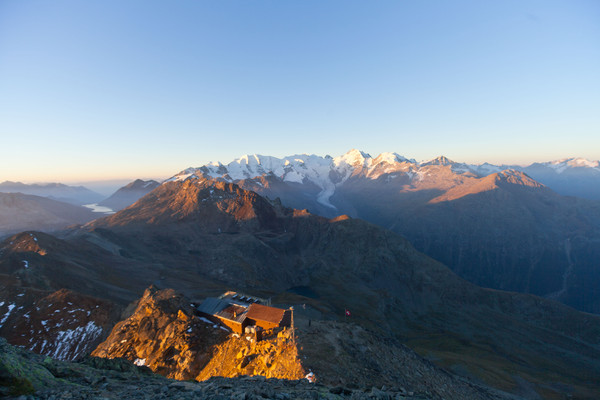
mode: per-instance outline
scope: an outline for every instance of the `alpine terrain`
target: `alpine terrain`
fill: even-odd
[[[299,155],[279,159],[265,156],[245,156],[226,165],[215,163],[182,171],[170,180],[209,179],[235,183],[242,187],[273,199],[279,198],[284,205],[310,211],[329,218],[344,214],[372,222],[403,235],[419,250],[446,264],[461,276],[476,284],[492,288],[530,293],[558,300],[584,311],[600,313],[600,273],[596,261],[600,255],[600,201],[562,196],[523,172],[535,167],[505,169],[488,164],[472,165],[454,162],[444,157],[421,163],[393,153],[384,153],[374,158],[360,151],[353,150],[337,158]],[[558,174],[600,177],[598,164],[577,159],[551,163],[544,166]],[[572,177],[564,181],[577,182]]]
[[[328,385],[339,385],[338,393],[354,393],[353,382],[389,386],[401,381],[406,394],[420,392],[423,398],[520,398],[595,398],[600,392],[596,373],[600,370],[600,317],[578,311],[554,301],[530,295],[484,289],[462,279],[445,266],[417,251],[408,241],[397,234],[359,219],[343,216],[331,219],[288,207],[243,188],[249,180],[232,183],[190,172],[167,181],[126,209],[64,233],[60,238],[29,231],[7,239],[0,246],[2,336],[7,337],[21,325],[22,342],[12,341],[47,355],[42,343],[68,336],[59,327],[40,337],[45,316],[33,313],[49,295],[68,300],[47,306],[58,316],[79,315],[81,323],[69,326],[69,332],[92,325],[102,329],[88,334],[90,344],[104,341],[93,353],[103,357],[124,357],[170,377],[205,379],[213,375],[238,376],[246,373],[280,377],[279,373],[313,370]],[[232,290],[271,299],[273,305],[285,308],[294,307],[296,326],[295,346],[286,335],[267,338],[263,346],[253,346],[198,318],[191,303]],[[529,182],[525,176],[510,172],[484,182],[464,175],[465,181],[501,186],[516,181]],[[60,288],[86,297],[81,306],[67,298]],[[253,179],[267,187],[272,175]],[[452,173],[442,165],[422,166]],[[76,354],[63,344],[60,354]],[[96,309],[115,310],[100,315]],[[344,317],[345,310],[351,310],[351,317]],[[23,322],[35,316],[34,324]],[[537,190],[534,183],[525,190]]]

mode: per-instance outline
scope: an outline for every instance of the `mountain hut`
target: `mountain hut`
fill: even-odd
[[[258,326],[264,329],[271,329],[279,327],[287,327],[291,326],[291,311],[254,303],[249,306],[245,316],[246,318],[246,325],[253,325]]]

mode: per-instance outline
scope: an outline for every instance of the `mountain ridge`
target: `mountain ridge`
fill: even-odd
[[[149,180],[145,181],[141,179],[137,179],[120,188],[109,197],[99,202],[98,205],[110,208],[115,212],[127,207],[160,185],[160,183],[154,180]]]
[[[274,303],[293,307],[301,312],[303,303],[314,319],[342,319],[346,309],[352,310],[352,320],[366,328],[402,341],[418,352],[456,373],[479,379],[505,391],[519,391],[515,374],[540,393],[555,396],[568,392],[582,395],[600,391],[591,376],[599,367],[600,317],[576,311],[559,303],[524,294],[509,293],[480,288],[458,277],[446,267],[415,250],[405,238],[370,223],[354,218],[329,219],[298,210],[292,210],[233,184],[213,179],[196,178],[165,183],[127,209],[96,221],[62,239],[38,238],[39,246],[47,252],[42,258],[37,247],[17,247],[17,242],[4,242],[5,253],[0,256],[1,278],[19,285],[38,285],[35,279],[24,280],[30,273],[40,274],[54,265],[64,265],[65,272],[55,277],[72,287],[92,294],[120,290],[141,294],[140,288],[156,282],[161,286],[175,288],[192,298],[212,296],[234,289],[272,299]],[[81,267],[90,271],[88,281],[94,286],[82,284]],[[29,269],[18,262],[31,255]],[[26,235],[21,238],[33,246],[36,241]]]
[[[5,181],[0,184],[0,192],[7,193],[19,193],[43,197],[47,197],[54,200],[65,202],[79,206],[91,203],[95,203],[102,200],[103,196],[83,186],[71,186],[60,183],[26,184],[21,182]]]
[[[59,201],[44,197],[19,193],[4,193],[0,192],[0,237],[28,230],[36,230],[49,232],[64,229],[69,225],[86,223],[98,217],[88,209],[83,207],[64,202]]]
[[[421,251],[448,265],[462,276],[479,285],[549,296],[585,311],[600,313],[600,300],[594,288],[600,279],[594,271],[595,241],[600,238],[600,205],[597,201],[559,195],[548,186],[529,175],[527,168],[499,168],[486,164],[475,167],[453,161],[443,156],[420,164],[393,153],[383,153],[375,158],[356,149],[338,157],[306,155],[285,157],[247,156],[226,165],[215,163],[194,169],[190,168],[170,178],[166,182],[193,179],[214,179],[225,182],[235,182],[241,187],[272,199],[279,198],[285,206],[309,211],[330,218],[343,214],[364,219],[404,235]],[[568,159],[554,163],[560,165],[572,163],[576,167],[562,170],[567,180],[577,181],[568,175],[570,170],[594,167],[595,163]],[[567,242],[572,244],[569,254],[564,253]]]

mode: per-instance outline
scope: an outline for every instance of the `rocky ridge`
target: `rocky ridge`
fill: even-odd
[[[403,387],[387,387],[327,386],[319,383],[311,384],[305,379],[295,380],[269,379],[259,376],[246,376],[235,378],[214,378],[201,382],[175,381],[150,372],[149,368],[136,366],[125,359],[106,359],[90,357],[76,363],[58,361],[11,346],[4,339],[0,337],[0,396],[22,400],[39,399],[48,400],[71,399],[176,399],[186,400],[199,399],[213,400],[236,399],[258,400],[265,399],[326,399],[331,400],[344,398],[361,399],[436,400],[440,398],[426,393],[415,392]]]

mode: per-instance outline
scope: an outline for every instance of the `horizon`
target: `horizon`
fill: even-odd
[[[373,155],[389,151],[424,162],[442,155],[460,163],[525,165],[574,157],[600,161],[600,24],[600,3],[592,1],[508,1],[494,4],[471,1],[401,3],[389,1],[367,4],[356,1],[220,3],[182,1],[171,5],[156,1],[58,1],[50,3],[0,2],[0,133],[3,137],[0,181],[75,183],[169,177],[186,168],[214,162],[227,163],[245,154],[263,154],[282,158],[293,154],[340,155],[354,147]]]
[[[398,153],[393,151],[389,152],[373,153],[358,149],[353,148],[341,154],[332,155],[328,154],[302,153],[291,154],[279,157],[266,154],[244,154],[228,161],[212,160],[202,165],[188,166],[170,174],[160,176],[122,177],[118,177],[103,179],[77,179],[57,181],[29,180],[16,180],[8,179],[0,180],[0,183],[12,182],[13,183],[22,183],[31,185],[38,184],[47,184],[58,183],[67,184],[71,186],[79,186],[107,188],[115,188],[109,194],[110,194],[120,187],[139,179],[146,181],[151,180],[155,180],[159,182],[166,180],[172,177],[188,168],[198,168],[213,162],[218,162],[225,165],[247,156],[274,157],[280,159],[301,155],[323,157],[329,156],[333,158],[344,155],[353,150],[358,150],[374,159],[383,153],[395,153],[409,160],[414,159],[417,164],[425,163],[441,157],[445,157],[454,162],[472,165],[482,165],[487,163],[499,166],[513,166],[526,167],[536,163],[555,162],[565,161],[575,159],[584,159],[588,161],[595,162],[599,160],[586,159],[582,157],[565,157],[553,160],[542,160],[525,163],[493,163],[485,161],[481,162],[473,163],[466,162],[448,157],[442,154],[435,157],[418,160],[408,155]],[[109,189],[100,189],[104,191]]]

